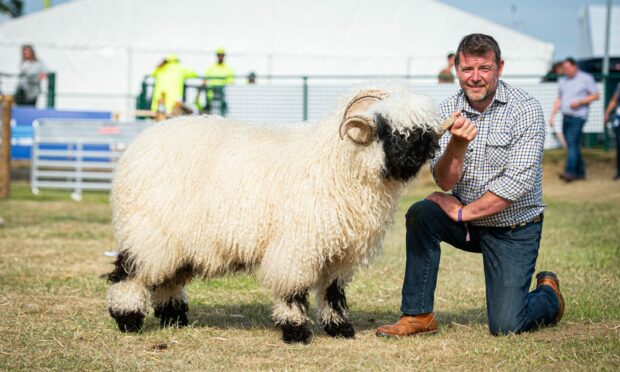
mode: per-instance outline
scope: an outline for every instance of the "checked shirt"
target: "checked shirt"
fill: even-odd
[[[539,102],[521,89],[515,88],[500,80],[493,101],[482,114],[473,109],[469,104],[462,90],[442,103],[439,111],[444,120],[454,112],[459,111],[476,125],[478,133],[475,139],[469,143],[464,162],[462,177],[453,187],[452,193],[465,205],[477,200],[488,191],[513,202],[509,207],[493,215],[470,221],[472,225],[502,227],[531,221],[545,209],[542,199],[542,162],[545,134],[545,121],[542,108]],[[430,163],[433,177],[436,163],[448,143],[451,134],[447,132],[440,140],[440,150]]]

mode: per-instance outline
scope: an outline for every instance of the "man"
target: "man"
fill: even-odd
[[[536,290],[528,293],[537,258],[542,228],[542,163],[545,129],[543,113],[539,102],[526,93],[499,80],[504,65],[498,44],[492,37],[481,34],[472,34],[463,38],[457,50],[455,64],[461,91],[441,104],[440,111],[444,118],[450,116],[457,118],[450,130],[440,141],[441,152],[431,161],[431,171],[436,182],[443,190],[452,190],[453,194],[436,192],[410,207],[406,217],[406,269],[402,291],[401,318],[396,324],[381,326],[376,333],[380,336],[404,336],[436,332],[437,326],[433,304],[440,258],[440,242],[444,241],[462,250],[483,254],[487,310],[490,332],[495,335],[528,331],[540,325],[557,323],[563,315],[564,304],[557,276],[550,272],[538,273]]]
[[[151,74],[155,78],[155,82],[151,105],[151,111],[163,114],[170,114],[177,103],[183,101],[183,92],[185,80],[190,78],[197,77],[197,73],[194,71],[181,65],[179,58],[176,54],[171,53],[163,60]]]
[[[620,81],[617,85],[605,111],[604,118],[604,123],[611,121],[615,132],[616,148],[616,174],[613,179],[616,180],[620,180],[620,105],[618,100],[620,96]]]
[[[455,54],[453,53],[449,53],[447,57],[447,65],[445,68],[441,70],[438,76],[438,82],[441,83],[453,83],[454,81],[454,76],[452,72],[454,65]]]
[[[598,99],[599,95],[593,78],[590,74],[580,71],[574,58],[567,58],[562,65],[562,70],[564,75],[559,81],[559,94],[554,104],[549,122],[549,126],[553,127],[556,114],[560,109],[563,115],[562,130],[568,148],[565,171],[559,177],[568,183],[578,179],[586,179],[585,167],[580,150],[580,145],[582,130],[584,125],[587,120],[590,103]]]
[[[205,75],[205,80],[207,99],[206,110],[210,113],[214,102],[218,102],[220,105],[220,114],[225,116],[226,110],[226,105],[224,91],[224,86],[234,83],[234,72],[231,67],[225,63],[225,50],[219,47],[216,51],[217,62],[207,68]]]

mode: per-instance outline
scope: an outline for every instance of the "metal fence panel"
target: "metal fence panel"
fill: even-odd
[[[287,84],[277,83],[258,86],[248,85],[227,87],[227,95],[229,112],[228,116],[243,121],[280,124],[304,121],[304,105],[307,109],[306,121],[315,122],[324,119],[331,114],[341,101],[358,86],[364,86],[362,79],[341,80],[327,79],[309,79],[306,94],[300,78],[298,83]],[[541,82],[537,79],[529,78],[512,78],[506,80],[509,84],[524,90],[540,102],[547,122],[548,122],[553,104],[558,94],[558,84],[553,82]],[[412,92],[430,96],[437,105],[459,91],[459,84],[439,84],[429,79],[392,79],[378,82],[385,84],[405,84]],[[603,133],[603,125],[604,101],[600,99],[591,104],[589,118],[583,129],[584,133]],[[554,128],[547,127],[545,148],[554,148],[560,146],[552,132],[561,132],[562,116],[559,112],[555,119],[556,124]],[[603,83],[597,83],[597,88],[603,97],[605,88]]]
[[[43,188],[73,190],[72,197],[80,201],[82,190],[95,190],[106,191],[110,190],[114,171],[118,160],[125,149],[151,122],[117,122],[94,120],[47,119],[36,121],[34,125],[34,141],[32,149],[31,174],[31,188],[33,193],[38,194]]]

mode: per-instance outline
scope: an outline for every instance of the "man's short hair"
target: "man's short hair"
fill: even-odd
[[[447,56],[448,59],[456,56],[455,55],[454,53],[453,53],[449,53]]]
[[[494,53],[496,65],[499,66],[501,59],[501,51],[498,44],[494,38],[488,35],[476,33],[465,36],[460,42],[456,52],[455,61],[455,66],[459,66],[461,52],[465,56],[482,56],[486,54],[490,51]]]
[[[573,57],[569,57],[567,58],[562,62],[567,62],[574,66],[578,65],[577,64],[577,62]]]

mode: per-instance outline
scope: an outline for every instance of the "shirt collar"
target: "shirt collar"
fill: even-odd
[[[497,102],[503,104],[507,103],[507,99],[506,84],[501,80],[498,81],[498,86],[495,92],[494,98],[491,103],[487,108],[487,110]],[[469,103],[463,90],[461,88],[460,95],[458,104],[458,108],[469,113],[474,114],[480,115],[481,113],[471,107]]]

